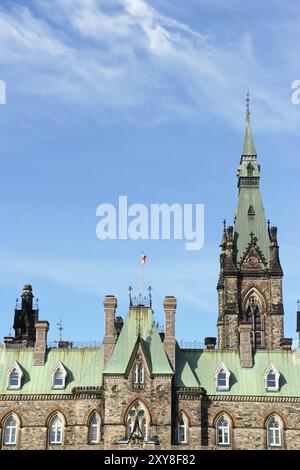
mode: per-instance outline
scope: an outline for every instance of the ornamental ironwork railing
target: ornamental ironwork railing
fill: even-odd
[[[184,341],[182,340],[178,342],[178,343],[181,349],[205,349],[205,345],[204,342],[198,341],[197,340],[191,341]]]

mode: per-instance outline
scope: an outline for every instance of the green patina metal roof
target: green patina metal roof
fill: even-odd
[[[249,187],[242,187],[240,189],[234,227],[234,232],[237,260],[239,262],[243,254],[246,250],[251,239],[250,233],[253,232],[257,240],[257,245],[268,263],[269,259],[270,249],[269,251],[270,242],[265,215],[259,188]],[[249,217],[248,212],[251,205],[254,210],[255,214],[253,217]]]
[[[163,374],[173,374],[167,357],[153,316],[153,312],[151,308],[139,306],[130,308],[127,316],[107,367],[104,372],[114,374],[124,374],[136,345],[139,338],[142,344],[143,349],[146,355],[146,359],[152,373]]]
[[[254,366],[251,368],[242,368],[240,361],[239,352],[234,350],[229,351],[221,350],[197,350],[182,350],[177,352],[177,362],[176,385],[179,386],[194,387],[195,381],[194,376],[198,378],[200,386],[204,387],[209,395],[234,395],[257,396],[283,396],[296,397],[300,396],[300,372],[299,355],[297,360],[296,353],[292,351],[269,351],[263,350],[255,352],[254,361]],[[230,379],[230,391],[217,392],[215,386],[215,374],[219,365],[222,361],[229,370],[231,374]],[[280,387],[279,391],[267,392],[265,389],[264,374],[271,361],[280,373]],[[193,374],[186,374],[186,363],[188,363]]]
[[[254,141],[250,125],[250,121],[249,114],[247,114],[246,121],[246,129],[243,147],[242,154],[243,155],[247,156],[251,156],[256,155],[256,150]]]
[[[103,347],[95,349],[73,349],[67,350],[58,348],[50,349],[47,353],[46,362],[44,366],[33,366],[33,349],[8,349],[1,354],[0,369],[0,394],[14,394],[18,395],[33,394],[71,394],[73,387],[98,386],[102,386],[103,356]],[[7,373],[14,361],[17,361],[23,371],[22,386],[20,390],[15,390],[7,389]],[[66,388],[57,390],[52,389],[52,372],[58,361],[61,361],[67,371]]]
[[[250,233],[252,232],[257,239],[257,244],[267,263],[269,262],[269,258],[270,252],[269,248],[270,242],[265,215],[259,185],[260,169],[256,159],[256,150],[250,126],[249,110],[246,119],[246,131],[241,160],[237,173],[239,184],[239,192],[237,208],[235,212],[234,233],[236,256],[238,264],[246,250],[251,239]],[[251,169],[249,173],[249,166]]]

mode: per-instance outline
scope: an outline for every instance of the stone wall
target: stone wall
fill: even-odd
[[[194,399],[181,396],[173,397],[174,406],[172,424],[171,419],[172,411],[170,377],[155,377],[147,390],[139,393],[129,390],[128,381],[110,376],[105,379],[106,394],[105,419],[102,423],[101,432],[101,440],[99,444],[88,444],[88,419],[93,411],[97,410],[103,420],[104,408],[99,399],[29,400],[11,400],[0,401],[0,435],[2,444],[3,420],[12,411],[21,419],[17,446],[7,446],[1,445],[1,449],[93,449],[121,449],[136,448],[152,450],[166,449],[179,450],[191,449],[196,450],[215,449],[260,450],[268,448],[267,441],[266,422],[273,413],[282,421],[282,449],[300,449],[300,401],[295,399],[262,400],[248,397],[206,397]],[[116,443],[123,437],[125,432],[124,415],[128,407],[137,397],[149,407],[151,415],[150,437],[157,436],[160,444],[142,444],[138,446]],[[48,445],[48,419],[57,411],[62,412],[66,422],[63,445]],[[223,412],[231,421],[231,442],[229,446],[218,446],[216,442],[216,420]],[[176,417],[181,411],[188,417],[188,444],[175,444],[176,428]],[[115,386],[117,381],[120,391],[116,396],[110,389]],[[164,387],[165,393],[154,392],[158,385]]]
[[[2,449],[12,449],[16,448],[25,450],[32,449],[38,450],[39,449],[55,448],[68,449],[86,449],[95,448],[99,449],[103,448],[103,441],[95,445],[88,445],[88,421],[92,412],[96,410],[103,419],[103,408],[99,399],[68,399],[58,400],[49,398],[41,400],[10,400],[0,401],[0,439]],[[63,445],[49,446],[48,425],[51,417],[56,412],[61,413],[65,419],[65,423]],[[3,426],[5,419],[10,413],[16,414],[20,421],[17,445],[3,446]]]

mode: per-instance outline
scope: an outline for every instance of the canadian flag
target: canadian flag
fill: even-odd
[[[142,252],[141,257],[141,263],[142,265],[146,263],[147,256]]]

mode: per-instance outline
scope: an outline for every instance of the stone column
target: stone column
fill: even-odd
[[[106,295],[104,301],[105,323],[105,333],[103,342],[104,348],[104,368],[106,368],[112,352],[115,344],[115,314],[117,306],[117,298],[113,295]]]
[[[253,366],[252,346],[251,341],[251,332],[252,328],[251,324],[247,323],[241,323],[239,326],[239,347],[241,366],[244,368],[249,368]]]
[[[166,353],[173,368],[175,371],[175,353],[176,348],[175,329],[175,313],[177,305],[176,297],[171,296],[166,296],[164,300],[165,320],[165,329],[164,346]]]
[[[47,334],[49,329],[49,325],[48,321],[39,321],[35,323],[36,337],[35,345],[34,350],[33,365],[36,366],[43,366],[45,363],[47,347]]]

